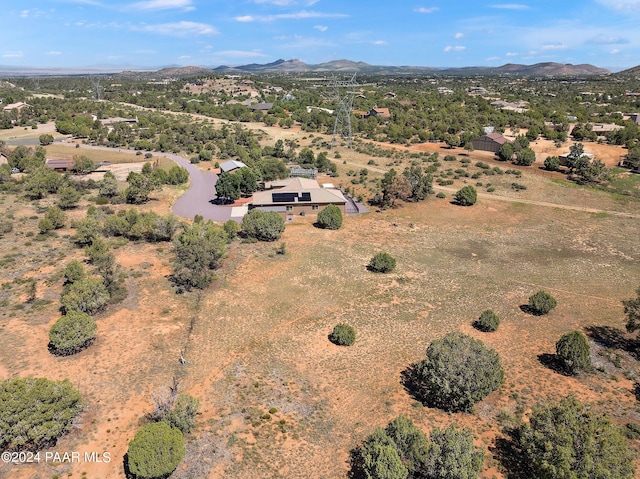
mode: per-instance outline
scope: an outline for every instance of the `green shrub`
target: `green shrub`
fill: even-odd
[[[443,192],[440,192],[436,194],[436,197],[439,198],[445,198],[446,196],[447,195]]]
[[[471,337],[458,332],[453,332],[441,339],[433,341],[427,349],[426,358],[418,364],[418,381],[426,394],[427,401],[435,406],[448,411],[469,411],[475,403],[482,400],[489,394],[499,388],[503,381],[504,375],[499,356],[494,350],[486,348],[482,342]]]
[[[186,393],[179,393],[171,410],[166,413],[163,418],[163,421],[167,423],[172,427],[179,429],[183,434],[187,434],[195,427],[196,421],[196,416],[200,407],[200,403],[198,399]]]
[[[575,374],[579,371],[590,371],[592,367],[590,356],[590,349],[586,337],[579,331],[573,331],[562,336],[556,344],[556,353],[558,358],[567,372],[571,374]]]
[[[396,260],[392,256],[385,252],[380,252],[373,256],[368,265],[368,269],[373,272],[386,273],[392,272],[396,266]]]
[[[557,302],[555,298],[548,293],[542,290],[541,290],[529,297],[528,306],[529,310],[532,314],[539,315],[546,315],[553,309],[557,306]]]
[[[594,410],[591,406],[583,404],[572,395],[557,402],[545,402],[534,406],[530,415],[529,421],[522,424],[513,436],[514,450],[521,451],[521,457],[517,458],[522,465],[534,477],[544,479],[566,478],[631,479],[634,475],[634,455],[628,446],[620,428],[607,416]]]
[[[558,171],[560,167],[560,162],[558,157],[554,156],[548,156],[545,160],[544,162],[544,166],[546,170],[553,171]]]
[[[491,310],[486,310],[481,313],[479,318],[474,322],[474,327],[481,331],[486,332],[493,332],[497,330],[500,323],[499,317]]]
[[[354,343],[356,338],[356,334],[355,329],[351,326],[345,323],[338,323],[333,329],[333,330],[329,336],[330,341],[337,345],[344,346],[349,346]]]
[[[94,319],[86,313],[78,311],[70,311],[67,315],[60,317],[52,326],[49,331],[50,349],[54,354],[63,356],[72,355],[86,348],[92,343],[96,336],[97,325]]]
[[[173,428],[163,421],[149,424],[140,429],[129,444],[127,455],[127,462],[130,472],[140,479],[150,479],[166,477],[174,471],[183,458],[185,453],[184,438],[182,432],[177,428]]]
[[[84,312],[89,314],[93,314],[103,310],[109,300],[109,294],[101,278],[84,278],[72,283],[61,298],[61,301],[65,314],[75,311]]]
[[[343,218],[340,208],[331,204],[326,207],[318,214],[317,221],[317,225],[321,228],[333,230],[337,230],[342,226]]]
[[[240,231],[240,225],[236,221],[232,220],[228,220],[223,224],[223,228],[228,237],[229,242],[233,241],[237,236]]]
[[[13,378],[0,382],[0,450],[6,451],[35,450],[54,445],[58,437],[67,432],[73,426],[73,421],[83,408],[80,393],[74,389],[69,380],[53,381],[43,378]]]
[[[258,209],[254,209],[244,216],[241,227],[243,234],[247,237],[269,242],[278,240],[284,231],[285,225],[283,218],[277,212],[271,211],[263,211]]]
[[[477,200],[477,191],[473,186],[467,185],[462,188],[455,193],[454,199],[456,203],[462,206],[470,206],[475,204]]]

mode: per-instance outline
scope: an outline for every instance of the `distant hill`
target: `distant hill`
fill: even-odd
[[[632,68],[621,71],[614,74],[615,77],[624,78],[636,78],[640,77],[640,64],[639,66],[633,67]]]
[[[221,72],[238,73],[329,73],[334,72],[339,73],[400,74],[435,74],[465,76],[498,75],[562,77],[598,76],[612,74],[609,70],[586,64],[577,65],[548,62],[531,65],[509,64],[497,67],[477,67],[443,68],[416,66],[382,66],[342,59],[318,64],[308,64],[298,59],[285,60],[279,59],[273,62],[264,64],[254,63],[236,66],[219,66],[210,68],[197,66],[182,66],[171,65],[156,71],[148,69],[117,70],[115,66],[105,65],[96,65],[92,67],[67,69],[56,69],[0,66],[0,76],[6,77],[17,76],[104,74],[120,71],[125,76],[164,78],[206,76]],[[619,76],[639,76],[640,66],[615,74]]]
[[[344,59],[318,64],[308,64],[296,59],[288,60],[281,59],[271,63],[243,65],[232,67],[217,67],[216,71],[263,72],[354,72],[386,74],[421,73],[437,73],[449,75],[505,75],[569,77],[576,76],[609,75],[611,71],[587,64],[574,65],[549,62],[530,65],[508,64],[498,67],[479,67],[445,68],[410,66],[379,66]]]

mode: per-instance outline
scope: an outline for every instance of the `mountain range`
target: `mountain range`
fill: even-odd
[[[244,73],[356,73],[379,74],[435,74],[465,76],[484,76],[488,75],[552,77],[575,77],[609,75],[612,71],[587,64],[575,65],[549,62],[530,65],[514,64],[507,64],[497,67],[470,67],[446,68],[415,66],[381,66],[344,59],[317,64],[309,64],[297,59],[286,60],[280,59],[273,62],[264,64],[253,63],[244,65],[230,66],[225,65],[212,67],[188,66],[184,67],[175,65],[159,69],[143,68],[134,68],[129,65],[119,67],[115,65],[98,65],[82,68],[37,68],[0,66],[0,77],[25,76],[48,76],[114,74],[121,73],[125,75],[148,75],[165,78],[171,77],[204,76],[222,72],[239,74]],[[622,76],[639,76],[640,66],[614,74]]]

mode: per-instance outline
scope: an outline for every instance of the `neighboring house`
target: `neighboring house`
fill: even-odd
[[[629,119],[635,123],[635,124],[640,125],[640,114],[638,113],[634,113],[629,115]]]
[[[220,166],[221,172],[229,172],[242,168],[247,166],[243,163],[243,162],[235,160],[228,160],[230,161],[223,162]]]
[[[313,179],[317,177],[318,171],[317,169],[310,169],[298,167],[290,167],[290,176],[293,177],[311,178]]]
[[[614,124],[600,123],[593,123],[591,131],[596,132],[600,136],[605,133],[619,130],[624,128],[624,126]]]
[[[368,112],[366,116],[374,116],[382,118],[390,118],[391,116],[389,109],[390,108],[382,108],[374,107]]]
[[[476,150],[487,151],[497,153],[503,144],[507,143],[507,139],[498,133],[488,133],[490,134],[483,135],[473,140],[472,141],[473,148]]]
[[[527,111],[528,102],[524,101],[513,102],[509,102],[502,100],[491,102],[491,105],[499,109],[504,110],[513,111],[519,113],[523,113]]]
[[[4,153],[0,152],[0,165],[4,164],[8,164],[8,158]]]
[[[24,102],[18,102],[16,103],[9,104],[3,107],[4,112],[5,111],[18,110],[24,109],[22,108],[30,106]]]
[[[280,214],[286,221],[291,222],[297,216],[315,215],[331,204],[337,206],[344,215],[347,201],[341,191],[337,189],[320,187],[317,181],[303,178],[289,178],[291,179],[268,183],[271,189],[254,193],[253,198],[249,203],[249,209],[259,209],[265,211],[274,211]]]
[[[272,109],[274,105],[272,104],[274,103],[256,103],[258,104],[253,104],[248,106],[248,108],[252,110],[265,111],[265,112]]]
[[[56,171],[63,172],[69,171],[73,168],[74,164],[74,160],[70,159],[61,159],[47,158],[45,162],[46,166]]]

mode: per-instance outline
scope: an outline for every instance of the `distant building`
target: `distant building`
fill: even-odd
[[[248,108],[252,110],[265,111],[265,112],[272,109],[274,105],[272,104],[274,103],[256,103],[258,104],[253,104],[248,106]]]
[[[299,178],[292,178],[268,184],[272,189],[254,193],[253,198],[249,203],[249,210],[258,209],[265,211],[274,211],[280,214],[286,221],[291,222],[297,216],[315,215],[331,204],[337,206],[344,215],[347,201],[340,190],[331,188],[323,188],[314,180]]]
[[[45,166],[56,171],[65,172],[69,171],[73,168],[74,164],[74,160],[70,159],[63,159],[47,158],[45,161]]]
[[[26,107],[31,106],[24,102],[19,102],[15,103],[9,104],[3,107],[3,111],[20,110]]]
[[[507,143],[507,139],[498,133],[489,133],[472,140],[472,145],[475,150],[488,151],[492,152],[497,153],[503,144]]]
[[[230,172],[247,166],[247,165],[240,161],[234,160],[228,160],[230,161],[223,162],[220,166],[221,172]]]
[[[367,117],[372,116],[383,118],[390,118],[391,116],[389,109],[390,108],[382,108],[374,107],[367,113]]]

